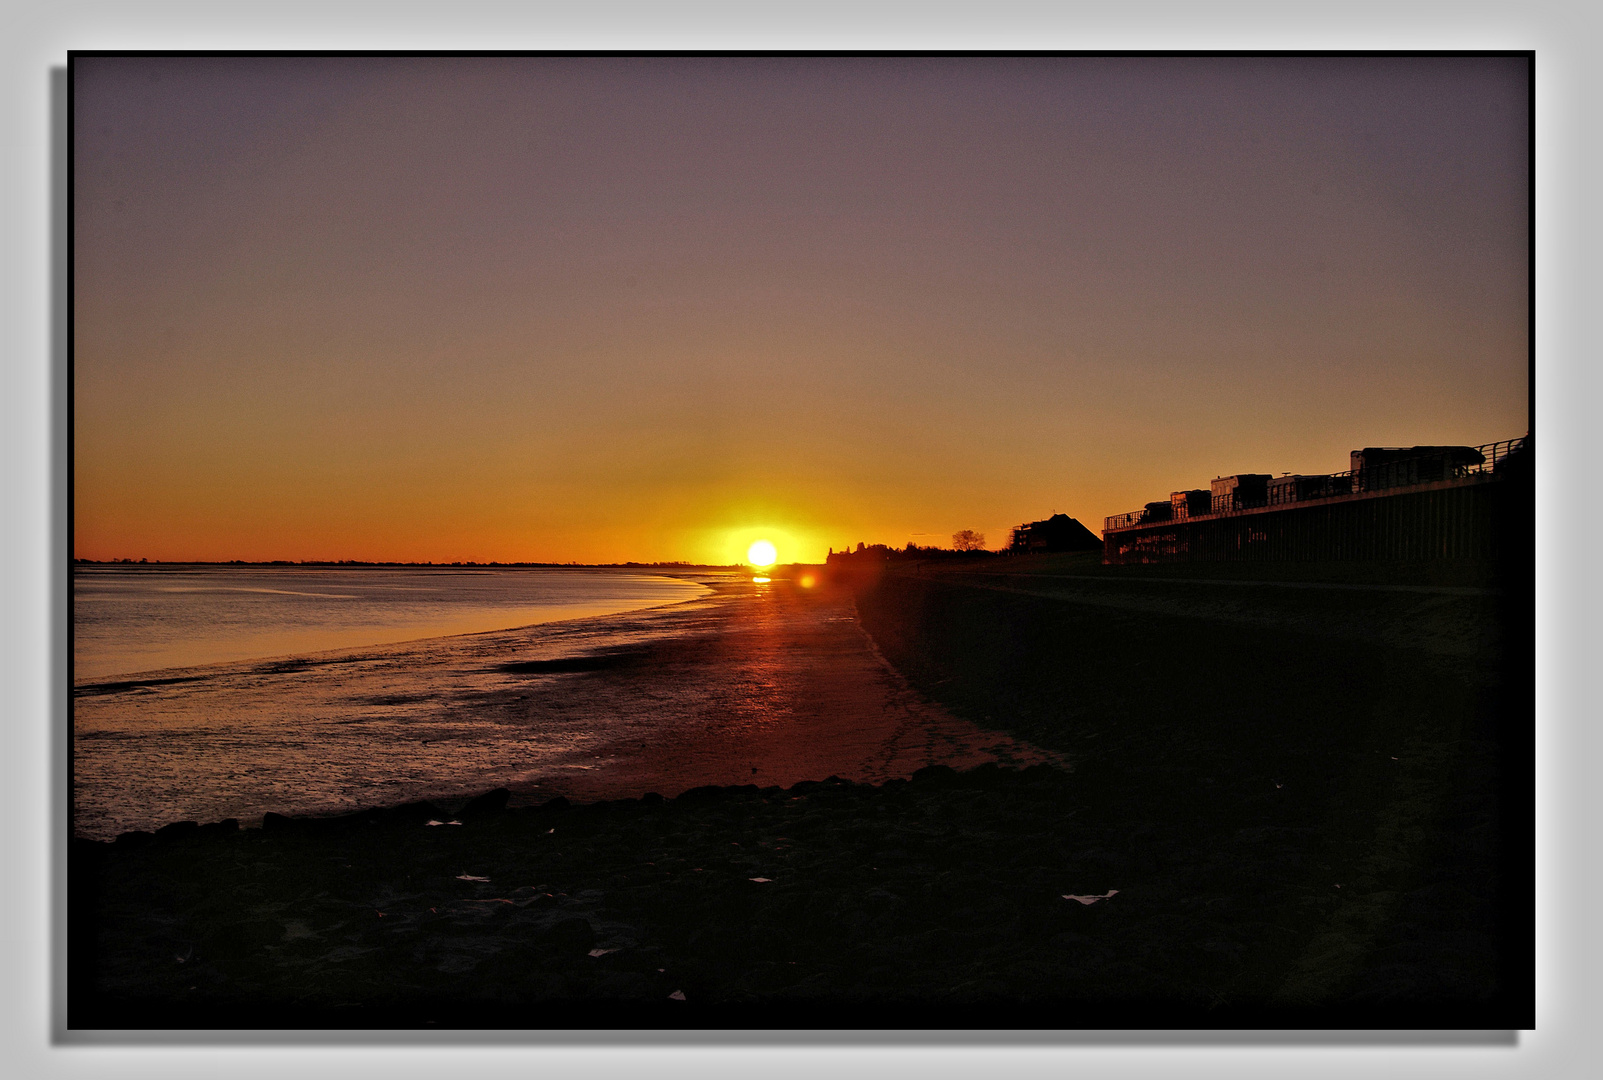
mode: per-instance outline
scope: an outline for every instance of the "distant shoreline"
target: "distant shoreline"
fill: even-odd
[[[625,569],[615,570],[396,567],[208,566],[168,564],[160,566],[90,566],[72,577],[74,685],[226,664],[259,662],[352,649],[380,648],[455,636],[517,631],[538,625],[619,614],[679,602],[707,593],[706,581],[744,576],[714,571]]]

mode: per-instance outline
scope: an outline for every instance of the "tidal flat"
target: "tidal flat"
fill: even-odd
[[[783,784],[835,774],[854,780],[884,780],[935,762],[964,766],[995,760],[1031,762],[1048,758],[1002,733],[959,720],[910,689],[860,628],[849,592],[778,583],[759,585],[748,575],[712,570],[664,582],[702,596],[653,608],[496,631],[190,667],[81,682],[74,690],[75,835],[100,840],[185,820],[259,822],[265,813],[328,815],[425,799],[460,800],[494,787],[509,787],[514,807],[562,796],[582,802],[721,783]],[[424,570],[402,580],[433,577]]]

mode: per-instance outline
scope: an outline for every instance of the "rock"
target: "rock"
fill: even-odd
[[[1004,781],[1004,777],[1011,778],[1015,770],[1005,769],[998,763],[993,761],[984,763],[968,771],[964,776],[971,786],[994,786]]]
[[[463,807],[458,816],[464,818],[494,815],[504,811],[511,794],[508,788],[502,787],[484,793],[472,799]]]
[[[432,803],[424,800],[394,807],[382,812],[381,817],[387,824],[420,825],[431,819],[447,819],[451,816]]]
[[[564,952],[587,952],[594,947],[596,940],[595,932],[587,920],[580,918],[568,918],[558,922],[548,929],[541,937],[542,943]]]
[[[678,796],[674,801],[682,805],[714,803],[724,800],[729,793],[728,789],[714,785],[706,785],[689,789]]]

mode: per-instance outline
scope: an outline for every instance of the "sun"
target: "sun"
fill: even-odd
[[[755,567],[763,568],[771,566],[777,561],[777,551],[773,543],[767,540],[758,540],[750,545],[747,552],[747,561]]]

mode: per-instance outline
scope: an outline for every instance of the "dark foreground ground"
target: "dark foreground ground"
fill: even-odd
[[[1198,580],[1111,573],[1073,557],[964,567],[905,566],[850,582],[864,626],[915,687],[961,716],[1068,756],[1072,768],[923,770],[910,781],[696,789],[679,797],[502,810],[493,796],[467,808],[418,805],[323,822],[270,819],[262,830],[186,827],[73,848],[69,1024],[74,1027],[1162,1027],[1166,1026],[1525,1027],[1532,1023],[1529,805],[1530,705],[1525,608],[1495,580],[1353,579]]]

